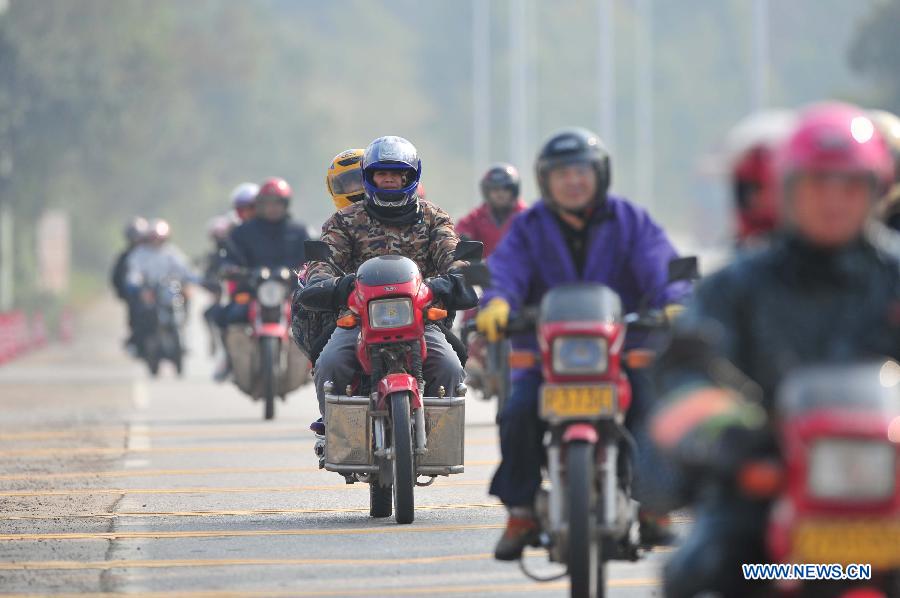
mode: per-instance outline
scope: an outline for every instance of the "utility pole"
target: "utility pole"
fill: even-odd
[[[653,78],[653,10],[652,0],[637,0],[637,15],[635,61],[636,129],[637,141],[636,164],[635,170],[637,178],[637,200],[652,210],[654,206],[654,126],[653,95],[654,91]]]
[[[616,131],[615,51],[614,22],[614,0],[597,0],[597,12],[599,37],[598,44],[598,63],[599,99],[598,104],[600,135],[610,152],[614,154]]]
[[[473,60],[473,165],[474,174],[473,179],[477,183],[490,158],[491,136],[491,65],[490,2],[486,0],[472,0]],[[477,191],[474,197],[481,197]]]
[[[769,65],[770,61],[769,52],[769,0],[754,0],[753,7],[753,32],[752,36],[753,42],[752,96],[753,100],[752,110],[760,111],[769,105]]]

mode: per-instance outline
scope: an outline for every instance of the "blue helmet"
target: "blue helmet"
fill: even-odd
[[[397,208],[409,205],[417,201],[416,191],[421,177],[421,162],[418,157],[416,148],[406,139],[396,136],[385,136],[374,140],[366,149],[362,161],[363,181],[367,200],[379,207]],[[395,190],[379,189],[374,182],[373,176],[376,171],[398,170],[403,172],[405,176],[403,188]]]

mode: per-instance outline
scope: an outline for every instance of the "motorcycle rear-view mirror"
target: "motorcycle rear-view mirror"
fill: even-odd
[[[331,252],[330,247],[326,242],[317,240],[306,240],[304,243],[304,250],[307,261],[331,262]]]
[[[489,288],[492,284],[492,278],[490,270],[484,262],[462,267],[461,272],[466,283],[470,286],[479,286],[483,288]]]
[[[700,279],[698,260],[696,256],[688,256],[671,260],[668,265],[668,282],[689,281]]]
[[[453,254],[455,261],[471,261],[469,262],[479,261],[483,258],[484,244],[479,241],[464,240],[458,242]]]

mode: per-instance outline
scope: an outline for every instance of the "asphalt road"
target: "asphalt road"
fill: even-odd
[[[261,408],[228,384],[214,385],[204,336],[196,323],[190,330],[191,354],[183,380],[166,369],[156,381],[120,352],[122,312],[109,301],[88,313],[80,324],[78,341],[69,347],[55,347],[0,368],[0,592],[11,594],[84,594],[114,592],[191,596],[424,596],[428,595],[567,596],[566,580],[540,584],[527,579],[515,564],[495,563],[490,554],[505,521],[505,512],[486,490],[499,456],[492,406],[473,398],[467,403],[466,472],[416,490],[416,522],[406,526],[368,517],[368,491],[364,484],[346,485],[339,475],[318,470],[307,425],[317,414],[315,398],[307,386],[279,405],[276,422],[263,422]],[[610,566],[610,596],[659,596],[658,571],[666,555],[659,551],[636,563],[615,563]],[[538,551],[526,558],[531,567],[546,574],[559,571]]]

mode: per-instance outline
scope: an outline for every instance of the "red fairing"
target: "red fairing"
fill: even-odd
[[[554,322],[541,325],[538,336],[542,360],[543,378],[548,383],[587,382],[607,382],[617,384],[622,373],[621,364],[621,356],[625,333],[625,324],[620,322],[613,323],[589,321],[587,322]],[[560,336],[579,336],[602,337],[607,340],[608,352],[608,365],[606,370],[603,374],[577,375],[568,375],[564,376],[554,373],[552,365],[553,358],[552,353],[553,342]]]
[[[387,406],[387,401],[388,397],[397,392],[410,392],[410,409],[416,409],[422,406],[418,385],[416,378],[408,374],[400,373],[389,374],[379,381],[377,390],[378,398],[378,409],[385,409]]]
[[[780,434],[788,481],[785,494],[780,498],[773,509],[767,536],[767,547],[776,562],[786,562],[791,559],[793,531],[803,519],[843,518],[864,521],[894,521],[900,517],[900,485],[896,486],[892,496],[881,502],[854,503],[819,499],[809,494],[808,483],[810,450],[816,441],[823,439],[869,439],[881,441],[888,437],[890,422],[883,414],[851,411],[837,409],[816,411],[783,421]],[[900,457],[900,444],[897,448]]]
[[[425,331],[424,310],[433,300],[431,289],[423,283],[422,275],[417,275],[411,282],[387,285],[367,286],[357,281],[355,290],[348,299],[348,307],[360,318],[361,330],[357,346],[357,357],[365,372],[370,375],[372,370],[368,350],[369,346],[388,343],[419,341],[423,363],[427,355],[424,337]],[[376,329],[371,327],[367,305],[372,301],[382,299],[398,298],[411,297],[413,306],[413,321],[409,326],[386,329]]]
[[[594,424],[582,423],[576,423],[567,427],[563,435],[563,442],[568,443],[576,441],[581,441],[596,445],[600,438]]]

